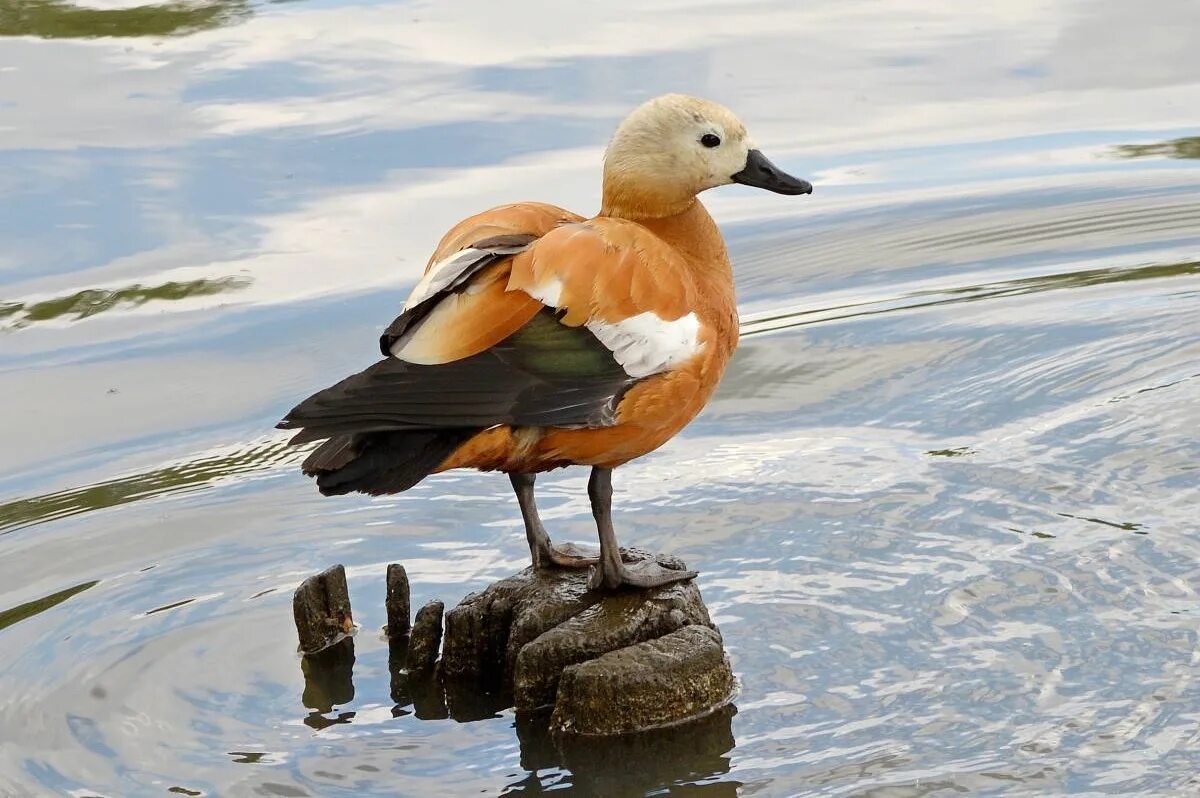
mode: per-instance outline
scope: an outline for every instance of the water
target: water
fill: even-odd
[[[540,3],[214,2],[192,6],[0,0],[0,430],[0,795],[497,795],[562,790],[605,795],[1200,794],[1200,537],[1195,510],[1200,499],[1200,63],[1194,3],[1046,0],[986,8],[945,1],[594,4],[549,12]],[[735,713],[678,737],[558,754],[504,710],[464,723],[392,705],[382,624],[384,563],[405,562],[418,600],[457,599],[526,563],[518,512],[503,478],[467,473],[441,476],[398,498],[319,498],[271,425],[297,398],[366,363],[442,230],[470,211],[521,198],[595,209],[601,146],[628,107],[666,89],[699,93],[733,105],[777,164],[816,183],[814,197],[791,199],[731,187],[705,198],[726,232],[738,271],[746,336],[717,399],[675,442],[616,474],[618,530],[626,541],[676,551],[695,567],[743,685]],[[343,683],[333,705],[307,706],[288,602],[299,579],[335,561],[347,564],[360,623],[351,695]],[[542,479],[546,522],[559,539],[592,539],[582,472]]]

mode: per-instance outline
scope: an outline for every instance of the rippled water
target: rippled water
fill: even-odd
[[[550,10],[541,4],[213,0],[192,5],[0,0],[0,430],[0,795],[496,795],[574,787],[579,794],[829,795],[1062,794],[1200,795],[1200,439],[1200,56],[1192,1],[1051,0],[974,6],[949,0],[599,4]],[[443,229],[468,212],[512,199],[543,199],[585,211],[597,206],[599,153],[615,122],[641,98],[670,89],[708,95],[736,108],[774,160],[818,186],[801,202],[734,188],[710,196],[738,269],[746,336],[716,401],[677,441],[616,475],[618,527],[627,542],[676,551],[696,568],[743,685],[735,710],[675,736],[559,751],[506,710],[446,714],[435,702],[393,708],[382,623],[384,563],[405,562],[418,600],[456,600],[526,562],[518,512],[503,478],[467,473],[441,476],[400,497],[320,499],[270,426],[297,397],[373,360],[375,342]],[[290,619],[290,592],[300,579],[334,561],[346,563],[360,623],[352,672],[305,685]],[[559,538],[592,538],[582,472],[544,478],[546,520]]]

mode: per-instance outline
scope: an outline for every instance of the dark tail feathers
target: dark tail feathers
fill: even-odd
[[[301,466],[305,474],[316,477],[319,490],[324,495],[339,495],[356,492],[378,495],[402,492],[414,486],[435,469],[457,448],[477,433],[479,429],[452,428],[448,429],[389,431],[335,435],[313,451]]]

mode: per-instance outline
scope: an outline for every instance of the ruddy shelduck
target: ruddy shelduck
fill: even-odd
[[[710,188],[738,182],[786,195],[810,194],[813,186],[776,168],[755,146],[742,123],[726,107],[698,98],[670,93],[642,104],[620,124],[605,153],[601,213],[589,219],[552,205],[529,202],[496,207],[459,222],[443,238],[401,312],[379,339],[384,359],[301,402],[277,426],[300,430],[291,443],[324,441],[302,464],[324,494],[390,494],[407,490],[430,474],[460,467],[507,473],[516,492],[535,569],[590,566],[593,589],[650,588],[695,577],[696,573],[619,550],[611,519],[611,469],[659,448],[691,421],[713,395],[739,338],[732,269],[720,231],[696,195]],[[600,541],[600,553],[551,542],[533,500],[535,474],[570,465],[592,466],[588,491]]]

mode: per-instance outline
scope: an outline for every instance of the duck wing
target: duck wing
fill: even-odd
[[[481,239],[434,262],[402,313],[380,337],[385,359],[300,402],[277,426],[298,431],[293,444],[333,437],[305,463],[308,473],[323,473],[370,449],[369,436],[455,430],[445,445],[457,445],[475,431],[498,425],[570,428],[612,426],[622,394],[638,381],[671,369],[699,352],[699,323],[690,308],[691,289],[681,257],[641,225],[605,219],[561,224],[538,238],[508,232]]]

